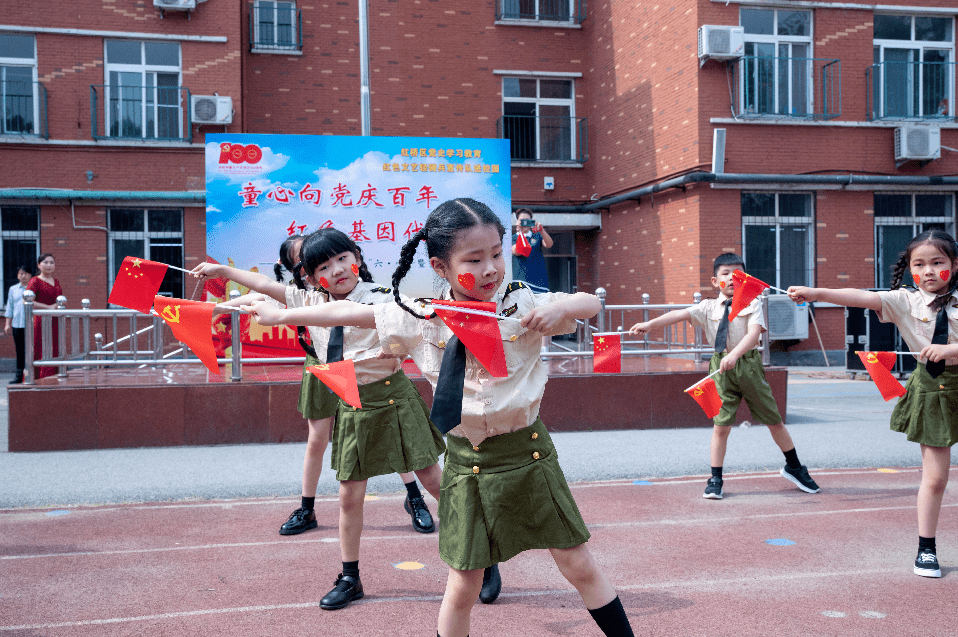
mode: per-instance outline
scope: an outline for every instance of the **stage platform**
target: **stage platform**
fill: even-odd
[[[33,386],[13,385],[9,388],[9,452],[22,452],[163,446],[305,442],[308,429],[297,408],[302,366],[246,365],[240,382],[230,382],[228,367],[221,367],[221,375],[213,375],[200,365],[177,365],[161,368],[71,371],[67,378],[45,378]],[[593,374],[591,358],[551,356],[548,360],[550,378],[545,391],[540,414],[549,431],[569,431],[703,427],[712,426],[700,408],[683,390],[707,374],[707,363],[678,358],[625,356],[620,374]],[[787,367],[768,367],[765,372],[782,414],[787,414]],[[431,387],[409,360],[404,367],[428,405],[433,401]],[[752,418],[743,403],[738,415],[739,422]]]

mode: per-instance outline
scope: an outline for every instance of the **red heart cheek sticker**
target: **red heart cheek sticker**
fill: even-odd
[[[320,277],[319,282],[321,287],[329,289],[329,284],[328,280],[324,277]]]
[[[359,274],[359,266],[355,263],[351,265],[351,270],[354,276]]]
[[[474,288],[475,284],[475,279],[474,275],[470,273],[458,275],[458,281],[461,286],[465,289],[470,291]]]
[[[720,281],[719,283],[719,287],[723,289],[726,287],[726,282],[724,281]]]
[[[913,279],[916,285],[916,286],[920,284],[920,276],[916,274],[913,274]]]
[[[940,278],[945,281],[949,280],[951,276],[951,271],[949,270],[942,270],[939,274]]]

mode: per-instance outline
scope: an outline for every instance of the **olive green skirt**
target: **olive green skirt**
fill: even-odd
[[[556,450],[542,420],[537,420],[533,425],[515,432],[494,436],[484,440],[477,451],[466,438],[448,435],[439,506],[440,529],[439,542],[440,557],[451,567],[460,570],[484,568],[505,561],[526,550],[553,548],[570,548],[586,542],[590,536],[559,465]]]
[[[416,388],[404,373],[400,370],[384,379],[358,387],[362,409],[357,409],[340,400],[337,417],[332,430],[331,465],[339,481],[362,480],[381,475],[414,471],[435,465],[446,448],[442,436],[429,419],[429,411]]]
[[[910,376],[906,384],[907,393],[899,399],[892,413],[890,426],[892,430],[904,433],[909,441],[935,447],[952,447],[958,440],[958,365],[946,367],[944,372],[936,378],[932,378],[928,373],[924,364],[918,363],[916,370]]]
[[[298,410],[306,419],[317,420],[335,416],[339,403],[339,397],[331,391],[312,373],[306,368],[320,364],[319,360],[307,354],[303,369],[303,374],[298,405]]]

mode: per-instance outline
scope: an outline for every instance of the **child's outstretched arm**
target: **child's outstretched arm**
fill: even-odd
[[[266,301],[255,301],[240,308],[248,312],[263,326],[282,325],[298,325],[323,327],[346,326],[375,329],[376,325],[373,306],[349,301],[338,301],[296,308],[282,308]]]
[[[851,288],[838,289],[818,288],[812,288],[801,286],[790,286],[787,291],[789,298],[798,303],[809,301],[816,301],[827,302],[848,307],[860,307],[880,312],[882,308],[881,296],[875,292]]]
[[[568,319],[576,319],[583,320],[595,316],[601,309],[601,303],[595,295],[579,292],[570,296],[534,308],[522,318],[521,325],[531,331],[535,331],[547,334],[562,322]]]
[[[668,326],[679,322],[691,320],[691,314],[688,309],[680,309],[668,312],[649,321],[637,323],[630,328],[629,333],[643,335],[649,332],[653,329]]]
[[[204,262],[197,265],[191,272],[196,278],[204,280],[208,278],[226,278],[252,290],[266,295],[282,303],[286,303],[285,290],[286,286],[265,275],[215,263]]]

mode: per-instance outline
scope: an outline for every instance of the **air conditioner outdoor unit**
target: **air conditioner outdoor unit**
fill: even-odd
[[[193,95],[191,98],[191,119],[193,124],[219,124],[224,125],[232,123],[233,112],[232,101],[231,97]]]
[[[739,26],[704,25],[698,28],[698,58],[703,62],[708,59],[723,60],[735,60],[744,56],[744,28]]]
[[[768,297],[768,315],[767,320],[770,340],[781,340],[804,339],[808,338],[809,332],[809,308],[807,303],[799,305],[794,302],[786,295],[775,294]]]
[[[894,137],[895,160],[899,163],[917,160],[927,162],[941,157],[941,135],[939,126],[914,124],[896,127]]]
[[[192,10],[196,8],[197,0],[153,0],[154,7],[164,10]]]

